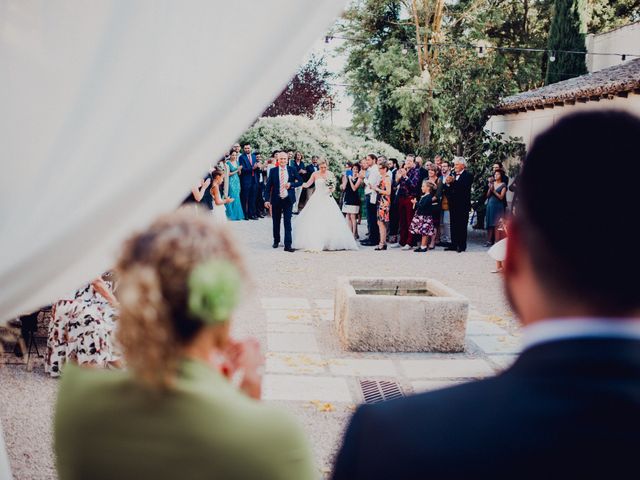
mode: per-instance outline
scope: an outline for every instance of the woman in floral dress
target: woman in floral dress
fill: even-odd
[[[374,189],[378,194],[378,202],[377,217],[380,234],[380,244],[374,249],[379,251],[388,249],[386,241],[387,235],[387,227],[389,223],[390,217],[391,191],[391,177],[388,173],[389,168],[388,163],[385,161],[378,165],[381,180],[378,186]]]
[[[87,364],[105,368],[109,366],[119,366],[119,356],[114,345],[115,323],[117,301],[113,295],[111,282],[98,278],[75,292],[72,299],[61,300],[54,304],[52,312],[53,319],[49,326],[45,371],[53,377],[58,377],[64,364],[70,360],[78,364]]]

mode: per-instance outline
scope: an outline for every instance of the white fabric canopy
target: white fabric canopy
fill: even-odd
[[[0,141],[2,168],[0,181],[0,322],[55,300],[111,267],[120,242],[133,231],[143,227],[160,213],[174,209],[206,171],[278,93],[301,62],[306,51],[340,13],[346,0],[142,0],[0,0]]]

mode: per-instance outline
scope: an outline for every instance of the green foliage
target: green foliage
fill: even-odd
[[[586,33],[586,0],[556,0],[549,35],[548,48],[555,56],[555,61],[549,61],[545,84],[551,84],[587,73],[585,56],[571,53],[562,53],[557,50],[574,51],[586,51],[585,39]]]
[[[472,162],[482,153],[477,147],[482,144],[483,130],[491,110],[501,96],[513,90],[513,82],[504,72],[504,57],[491,52],[479,57],[476,52],[468,50],[450,49],[441,51],[441,70],[435,77],[434,121],[432,127],[432,144],[429,153],[439,153],[449,157],[453,155],[463,155]]]
[[[588,29],[589,33],[600,33],[638,21],[640,21],[640,0],[588,0],[589,19]]]
[[[464,153],[475,140],[466,137],[480,135],[490,110],[501,97],[542,85],[546,67],[544,55],[537,53],[485,51],[480,58],[476,50],[460,47],[481,42],[491,46],[515,46],[545,48],[547,41],[550,5],[554,0],[461,0],[447,5],[443,24],[444,44],[457,44],[457,49],[438,44],[439,62],[430,72],[430,78],[421,78],[415,48],[415,26],[401,14],[400,2],[391,0],[365,0],[352,4],[339,28],[341,34],[354,39],[343,46],[348,58],[345,71],[354,101],[352,131],[369,133],[401,150],[428,154],[440,152]],[[432,106],[431,145],[426,149],[419,145],[420,116]],[[433,85],[435,100],[431,100],[429,89]]]
[[[360,3],[354,3],[344,14],[344,21],[338,28],[341,34],[358,40],[345,43],[343,49],[347,57],[345,74],[350,86],[348,90],[354,100],[352,109],[353,113],[351,132],[362,134],[371,134],[401,150],[414,151],[418,142],[418,134],[414,127],[418,121],[419,114],[424,110],[424,106],[408,87],[417,83],[415,79],[420,73],[414,50],[406,46],[415,40],[409,23],[400,19],[401,10],[400,2],[391,0],[366,0]]]
[[[240,143],[249,142],[255,150],[261,152],[265,158],[270,156],[272,150],[281,149],[299,151],[305,155],[305,161],[309,161],[312,155],[316,155],[327,160],[330,168],[338,178],[341,178],[343,166],[349,161],[356,161],[361,159],[369,153],[381,154],[391,158],[403,158],[403,154],[389,145],[367,137],[353,135],[345,129],[324,124],[317,120],[313,120],[303,117],[284,116],[278,117],[261,118],[247,131],[240,137]]]

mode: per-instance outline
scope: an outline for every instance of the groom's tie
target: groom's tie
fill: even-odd
[[[285,167],[280,167],[280,198],[284,198],[288,195],[286,195],[285,180]]]

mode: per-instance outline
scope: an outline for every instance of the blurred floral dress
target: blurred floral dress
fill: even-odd
[[[389,222],[390,216],[390,210],[391,196],[389,195],[378,194],[379,199],[378,203],[377,216],[377,220],[381,222],[385,223]],[[378,188],[382,190],[387,190],[387,185],[389,180],[384,176],[379,183]]]
[[[115,324],[116,311],[110,303],[94,289],[91,283],[83,288],[76,291],[73,300],[61,300],[54,304],[52,312],[53,318],[49,326],[46,357],[45,362],[45,371],[53,377],[58,377],[63,366],[67,361],[71,360],[81,365],[88,364],[100,367],[106,367],[112,362],[119,360],[119,355],[116,351],[114,344]],[[113,285],[109,282],[105,282],[111,290]]]

